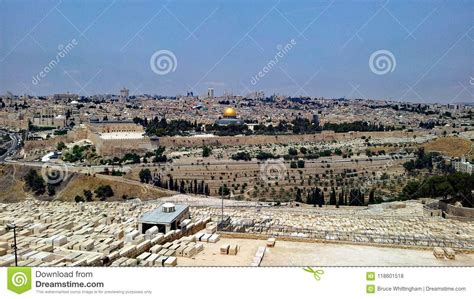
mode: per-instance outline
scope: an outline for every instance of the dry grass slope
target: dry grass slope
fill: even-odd
[[[108,201],[117,200],[123,200],[124,198],[140,198],[145,200],[154,199],[174,194],[173,192],[152,186],[145,185],[137,181],[128,180],[121,177],[114,177],[102,175],[92,176],[88,176],[81,174],[70,174],[68,178],[56,187],[56,194],[49,197],[46,193],[40,196],[25,191],[25,185],[23,178],[28,172],[30,167],[25,166],[0,164],[0,198],[0,202],[15,202],[31,198],[36,198],[42,200],[50,200],[73,201],[76,195],[83,195],[83,190],[91,190],[92,192],[100,185],[110,185],[114,192],[114,196],[107,199]],[[42,170],[35,168],[40,174]]]
[[[25,199],[28,195],[24,190],[24,182],[18,179],[24,176],[27,172],[24,167],[20,167],[13,165],[12,166],[8,165],[0,164],[0,189],[2,190],[0,193],[0,202],[16,202]]]
[[[443,137],[445,138],[440,138],[427,142],[422,145],[426,151],[431,152],[439,152],[445,155],[453,157],[457,157],[466,156],[466,158],[471,159],[474,157],[474,151],[471,151],[471,147],[473,147],[473,142],[469,141],[469,140],[457,137]]]
[[[93,192],[99,185],[110,185],[114,193],[113,197],[107,199],[108,201],[113,200],[123,200],[123,197],[146,199],[155,199],[161,197],[167,196],[171,194],[165,190],[142,184],[139,182],[131,182],[127,180],[119,178],[111,178],[104,175],[90,176],[74,174],[67,186],[57,194],[56,199],[66,201],[74,200],[75,196],[79,195],[83,196],[83,190],[90,190]]]

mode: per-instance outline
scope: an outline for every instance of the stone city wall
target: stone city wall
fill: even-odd
[[[140,125],[133,123],[125,123],[115,122],[117,123],[111,122],[113,123],[91,123],[87,125],[91,130],[100,133],[126,132],[143,132],[143,127]]]
[[[361,138],[362,136],[374,138],[381,138],[394,137],[403,138],[416,136],[420,136],[420,132],[407,132],[401,131],[379,132],[359,132],[337,133],[330,131],[324,131],[317,134],[287,135],[260,135],[238,136],[217,136],[195,137],[161,137],[159,144],[166,147],[188,147],[206,145],[250,145],[270,143],[297,143],[306,142],[329,141],[333,141],[348,140],[356,138]]]
[[[0,127],[14,130],[23,129],[27,129],[28,127],[28,119],[19,119],[17,115],[10,114],[6,113],[0,113]]]

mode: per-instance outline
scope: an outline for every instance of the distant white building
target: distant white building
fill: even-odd
[[[128,89],[124,87],[122,87],[124,88],[120,90],[120,100],[125,101],[129,98],[129,89]]]
[[[76,102],[79,98],[79,95],[77,94],[73,94],[67,93],[65,94],[54,94],[53,96],[53,100],[57,101],[61,101],[66,102],[76,100]]]
[[[453,165],[455,170],[458,172],[466,173],[470,174],[474,174],[474,165],[469,162],[465,161],[465,158],[463,157],[459,160],[461,161],[453,161]]]
[[[264,99],[265,97],[264,91],[255,91],[257,92],[252,92],[246,95],[246,98],[250,99],[254,99],[256,100],[260,99]]]
[[[207,97],[210,98],[214,98],[214,89],[212,88],[208,88],[208,90]]]

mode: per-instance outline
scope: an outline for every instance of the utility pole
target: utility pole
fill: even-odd
[[[15,266],[18,266],[17,249],[16,229],[16,224],[12,223],[13,224],[7,224],[7,229],[11,230],[12,229],[13,229],[14,237],[14,244],[12,246],[13,250],[14,248],[15,262]]]

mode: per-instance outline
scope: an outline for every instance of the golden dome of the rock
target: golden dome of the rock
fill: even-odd
[[[233,108],[229,107],[224,110],[224,117],[228,117],[235,118],[237,115],[236,110]]]

